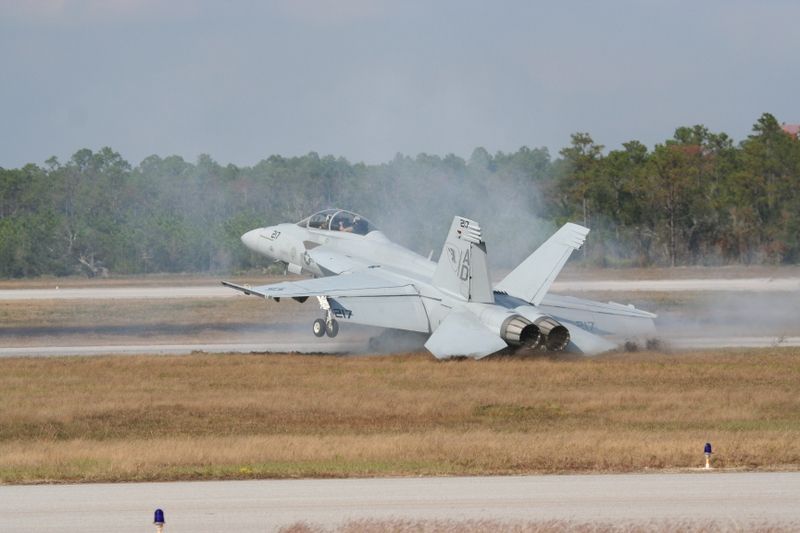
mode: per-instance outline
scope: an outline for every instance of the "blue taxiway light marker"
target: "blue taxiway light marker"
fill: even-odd
[[[165,523],[164,514],[163,510],[160,509],[156,509],[154,515],[154,524],[157,525],[162,525]]]
[[[711,469],[710,460],[710,458],[712,454],[712,447],[711,443],[707,442],[704,447],[705,461],[705,468],[706,470]]]

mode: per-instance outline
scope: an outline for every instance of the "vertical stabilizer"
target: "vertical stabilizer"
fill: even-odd
[[[590,229],[572,223],[568,223],[563,226],[516,268],[503,279],[495,288],[510,295],[538,305],[542,300],[560,271],[573,251],[579,249],[583,244]]]
[[[436,268],[433,279],[433,284],[438,288],[468,301],[487,303],[493,303],[494,299],[487,261],[486,246],[482,239],[480,225],[476,222],[462,217],[456,216],[453,221]]]

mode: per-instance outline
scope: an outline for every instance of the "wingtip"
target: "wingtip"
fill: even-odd
[[[569,222],[563,225],[561,231],[564,233],[562,242],[576,250],[581,248],[585,241],[590,229],[575,223]]]

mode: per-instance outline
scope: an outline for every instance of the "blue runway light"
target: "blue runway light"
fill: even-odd
[[[706,442],[704,449],[704,453],[707,454],[711,454],[712,452],[712,447],[711,443]]]
[[[165,523],[164,514],[163,510],[159,509],[156,509],[154,515],[154,524],[159,525],[161,525]]]

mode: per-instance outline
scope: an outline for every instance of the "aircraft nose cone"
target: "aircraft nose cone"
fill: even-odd
[[[247,232],[241,236],[241,240],[245,246],[252,250],[257,251],[257,244],[259,239],[259,235],[260,229],[256,229]]]

